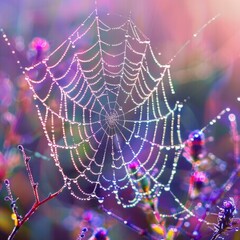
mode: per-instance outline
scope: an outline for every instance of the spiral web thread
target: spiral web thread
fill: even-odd
[[[175,216],[184,212],[193,215],[184,206],[173,192],[171,184],[176,173],[179,157],[184,145],[181,139],[180,128],[180,115],[182,104],[174,99],[175,93],[172,84],[170,72],[170,65],[161,65],[155,57],[149,40],[136,26],[131,19],[121,19],[121,22],[111,21],[111,25],[106,24],[98,15],[95,9],[80,26],[54,51],[44,60],[26,69],[26,79],[30,86],[44,132],[51,150],[51,154],[72,195],[80,200],[89,200],[96,197],[101,204],[106,197],[112,194],[116,197],[117,203],[127,207],[133,207],[144,198],[160,196],[165,193],[179,207],[177,212],[162,214],[164,216]],[[138,187],[145,178],[150,184],[149,191],[143,191]],[[136,163],[136,171],[132,173],[129,169],[130,163]],[[104,18],[112,18],[108,13]],[[134,177],[137,172],[139,178]]]

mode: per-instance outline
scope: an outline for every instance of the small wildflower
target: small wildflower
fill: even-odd
[[[214,236],[213,234],[212,240],[217,239],[220,235],[229,231],[233,229],[232,225],[234,214],[236,207],[233,198],[228,199],[230,200],[226,200],[223,202],[223,206],[220,208],[220,212],[218,214],[218,222],[215,227]]]
[[[29,45],[29,49],[30,51],[28,53],[30,59],[35,59],[35,61],[39,61],[45,58],[50,48],[50,46],[47,40],[44,39],[39,37],[35,37],[31,42]]]
[[[108,236],[107,235],[107,230],[104,228],[98,228],[94,234],[93,235],[91,239],[92,240],[109,240]]]
[[[31,50],[34,50],[38,52],[39,51],[43,52],[47,52],[49,49],[49,45],[48,41],[44,39],[39,37],[35,37],[31,42],[29,46]]]
[[[202,157],[200,157],[203,153],[205,149],[205,138],[204,134],[200,131],[198,130],[194,130],[196,131],[191,132],[189,136],[189,140],[188,145],[189,149],[189,153],[193,160],[193,161],[197,161]]]
[[[189,194],[191,199],[195,199],[196,198],[200,195],[201,191],[204,186],[208,181],[208,179],[205,172],[199,171],[195,171],[190,178],[190,183]]]

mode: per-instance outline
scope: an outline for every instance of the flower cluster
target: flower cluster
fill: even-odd
[[[215,226],[215,230],[212,240],[217,239],[217,237],[224,233],[226,233],[233,229],[232,222],[233,224],[234,211],[235,213],[236,208],[235,203],[233,198],[228,199],[230,200],[226,200],[223,202],[223,206],[220,209],[219,213],[218,214],[218,222]]]

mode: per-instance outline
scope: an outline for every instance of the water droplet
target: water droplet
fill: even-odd
[[[190,223],[189,222],[185,222],[184,225],[184,227],[189,227],[190,225]]]
[[[200,236],[199,235],[198,231],[194,231],[193,234],[194,237]]]
[[[6,178],[4,182],[6,186],[9,186],[10,185],[10,181],[7,179]]]
[[[21,151],[24,151],[24,149],[22,145],[18,145],[18,149]]]
[[[98,201],[100,204],[104,202],[104,198],[99,198]]]
[[[164,189],[166,191],[170,191],[170,186],[165,186]]]
[[[181,103],[177,105],[179,106],[177,107],[182,108],[183,106],[183,104]]]

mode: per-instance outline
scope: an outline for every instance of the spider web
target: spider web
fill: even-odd
[[[109,21],[104,21],[95,10],[87,18],[61,45],[44,60],[26,69],[26,79],[30,85],[43,129],[51,150],[51,154],[72,195],[80,200],[89,200],[96,197],[101,204],[106,197],[112,194],[116,197],[117,203],[127,207],[133,207],[144,198],[153,197],[159,197],[162,193],[172,198],[181,209],[178,213],[162,214],[166,216],[174,216],[185,211],[191,214],[184,206],[172,191],[171,184],[174,178],[180,154],[184,146],[180,133],[180,115],[182,104],[175,100],[170,71],[170,65],[161,65],[154,55],[149,39],[139,30],[131,19],[122,19],[117,21],[108,14],[104,17]],[[143,191],[139,186],[146,178],[150,187],[148,191]],[[129,166],[134,163],[136,167],[134,172],[130,171]],[[136,174],[141,177],[136,178]]]

